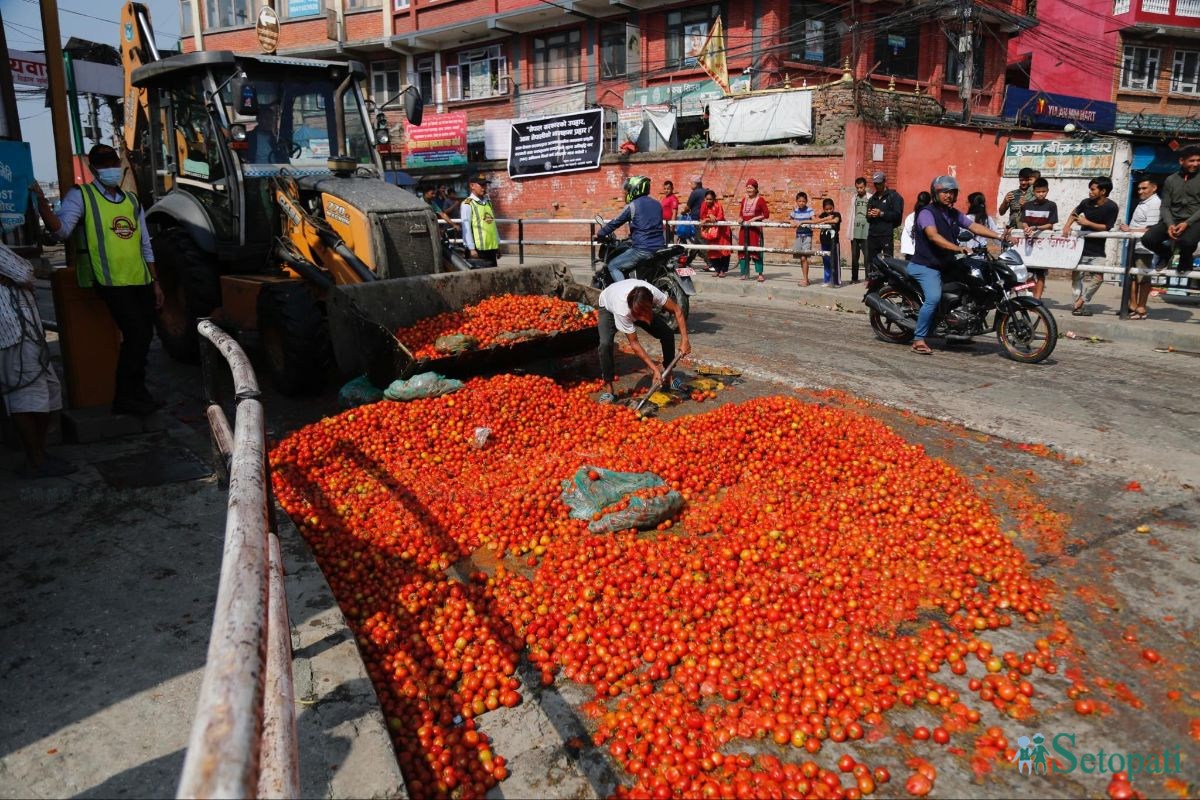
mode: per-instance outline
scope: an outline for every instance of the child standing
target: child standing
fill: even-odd
[[[800,259],[802,274],[800,285],[805,287],[809,286],[809,258],[808,254],[812,248],[812,239],[811,230],[808,226],[814,218],[814,211],[808,204],[808,195],[803,191],[799,191],[795,196],[795,207],[790,215],[790,219],[797,224],[793,249],[793,257]]]
[[[823,258],[824,272],[823,286],[840,286],[840,233],[841,214],[835,210],[834,200],[830,198],[823,198],[822,203],[822,213],[812,221],[816,223],[831,226],[822,230],[820,234],[821,249],[829,253]]]

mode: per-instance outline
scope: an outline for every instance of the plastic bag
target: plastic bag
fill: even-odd
[[[438,396],[456,391],[464,386],[461,381],[445,377],[433,372],[426,372],[414,376],[406,380],[396,380],[383,391],[383,396],[389,400],[402,401],[407,401]]]
[[[339,408],[348,409],[363,405],[380,401],[384,398],[384,392],[378,388],[368,379],[365,374],[349,381],[342,386],[338,393]]]
[[[580,467],[572,478],[561,482],[562,493],[560,498],[572,509],[570,516],[576,519],[591,520],[594,515],[636,490],[663,485],[664,481],[653,472],[635,473],[618,472],[588,465]]]
[[[497,334],[494,338],[497,343],[512,343],[547,336],[548,334],[544,331],[536,329],[525,329],[514,331],[508,331]]]
[[[472,442],[473,446],[477,449],[482,449],[486,444],[492,430],[491,428],[485,427],[476,427],[474,431]]]
[[[444,354],[455,354],[470,350],[476,349],[479,345],[479,338],[465,334],[449,334],[436,337],[434,347],[437,352]]]
[[[696,225],[693,224],[675,225],[675,232],[677,237],[682,239],[694,237],[697,234]],[[683,221],[693,221],[693,216],[685,212],[678,215],[678,220]]]
[[[650,498],[635,496],[630,499],[628,507],[620,511],[612,512],[588,524],[589,533],[598,534],[633,528],[640,529],[654,528],[661,522],[679,513],[683,506],[683,497],[679,492],[671,491],[664,495]]]

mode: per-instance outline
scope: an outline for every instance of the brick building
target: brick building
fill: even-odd
[[[894,176],[900,171],[902,125],[959,116],[963,105],[958,83],[968,56],[973,68],[972,110],[982,116],[997,116],[1002,106],[1009,37],[1028,23],[1025,0],[966,2],[958,0],[815,2],[808,0],[727,0],[683,3],[654,0],[358,0],[273,0],[281,22],[278,49],[281,54],[359,59],[371,67],[367,94],[382,102],[410,82],[421,90],[429,112],[465,111],[472,167],[503,173],[503,163],[484,164],[484,121],[528,117],[600,106],[615,114],[621,108],[664,103],[674,108],[678,143],[704,138],[704,98],[722,94],[688,54],[720,15],[725,27],[730,81],[735,91],[806,87],[814,89],[812,139],[774,147],[707,148],[617,156],[611,146],[598,172],[506,183],[497,194],[502,216],[575,216],[612,207],[624,176],[641,172],[685,186],[688,174],[701,174],[725,194],[738,194],[744,177],[758,177],[769,200],[782,212],[797,189],[833,197],[845,209],[856,176],[882,168]],[[257,50],[254,0],[182,0],[183,49]],[[966,10],[975,32],[967,55],[959,47]],[[934,164],[908,164],[926,182]]]

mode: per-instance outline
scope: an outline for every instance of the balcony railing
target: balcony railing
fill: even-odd
[[[1170,14],[1170,0],[1142,0],[1141,5],[1141,10],[1146,13],[1163,14]]]

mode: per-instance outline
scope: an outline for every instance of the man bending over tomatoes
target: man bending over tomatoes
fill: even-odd
[[[679,351],[684,357],[691,352],[686,323],[681,307],[663,292],[644,280],[626,279],[612,284],[601,293],[599,300],[599,353],[602,377],[608,389],[598,397],[601,403],[611,403],[615,400],[613,351],[616,332],[624,333],[630,346],[649,369],[654,383],[659,383],[664,377],[671,381],[672,388],[680,389],[683,382],[663,373],[675,358],[674,334],[660,310],[673,314],[681,336]],[[656,364],[641,345],[636,332],[637,327],[659,340],[662,350],[661,366]]]

